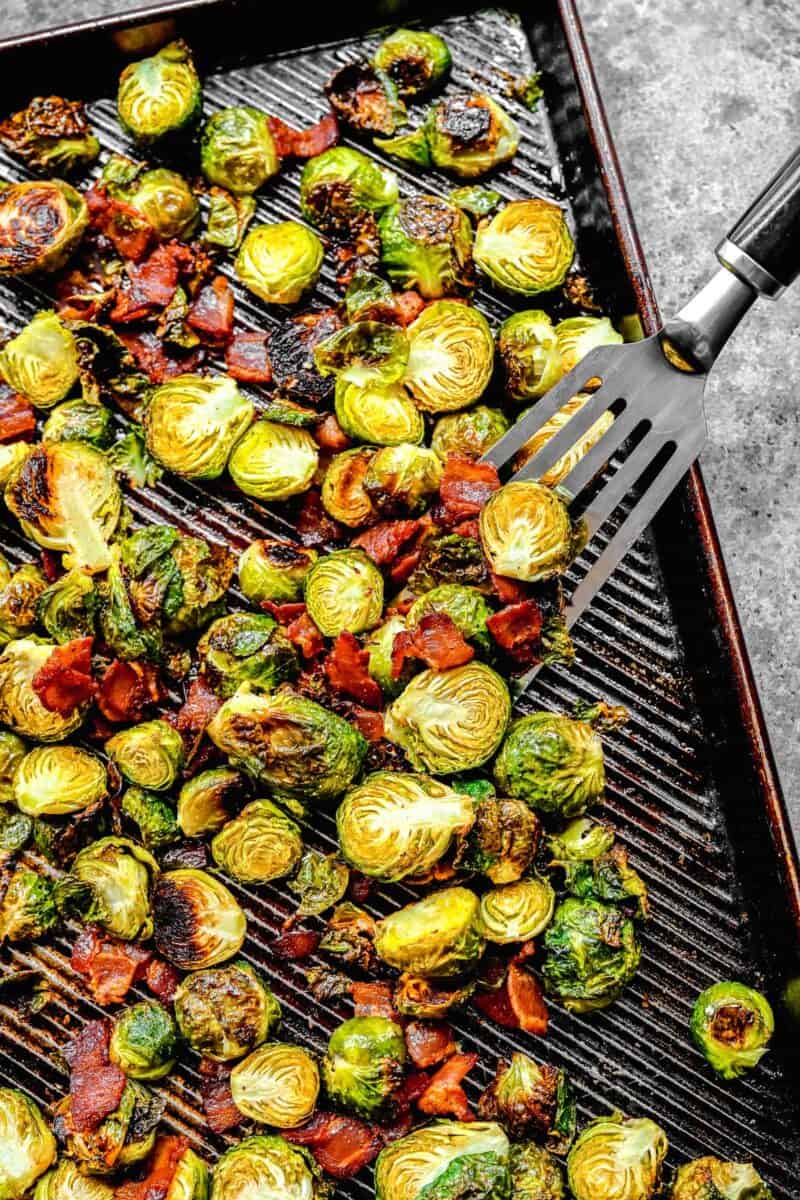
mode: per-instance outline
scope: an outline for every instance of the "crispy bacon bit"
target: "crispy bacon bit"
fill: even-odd
[[[355,1118],[343,1116],[332,1112],[318,1111],[308,1122],[299,1128],[283,1131],[283,1136],[291,1143],[308,1146],[320,1167],[328,1174],[338,1179],[348,1179],[354,1176],[376,1157],[384,1143],[378,1130]]]
[[[36,422],[35,414],[32,406],[25,398],[2,385],[2,391],[0,395],[0,442],[6,443],[21,439],[35,430]]]
[[[450,1027],[446,1022],[427,1020],[413,1020],[406,1026],[405,1037],[408,1053],[415,1066],[422,1068],[434,1066],[455,1053],[456,1047]]]
[[[97,691],[97,686],[91,674],[91,653],[93,637],[78,638],[57,647],[32,678],[31,685],[45,709],[65,716],[71,714],[76,708],[92,699]]]
[[[190,308],[186,319],[189,326],[204,338],[214,343],[227,342],[233,334],[234,296],[228,280],[222,275],[218,275],[201,287]]]
[[[294,157],[302,159],[310,158],[337,144],[339,137],[338,124],[334,113],[330,113],[306,130],[296,131],[279,118],[269,116],[269,125],[279,158]]]
[[[495,592],[503,604],[513,604],[523,601],[528,597],[524,584],[516,580],[489,572],[490,578]]]
[[[235,380],[252,383],[268,383],[272,377],[272,370],[267,347],[267,334],[255,332],[238,332],[227,345],[225,354],[227,371]]]
[[[157,668],[151,664],[142,662],[114,660],[106,670],[100,682],[97,697],[98,707],[105,718],[114,723],[140,721],[146,705],[156,703],[164,697]]]
[[[395,586],[400,586],[406,583],[415,569],[418,565],[422,556],[422,550],[421,547],[411,551],[397,559],[390,568],[389,575],[391,581]]]
[[[450,454],[447,459],[440,488],[442,523],[449,525],[456,525],[477,516],[490,497],[501,485],[496,468],[491,463],[481,463],[462,455]]]
[[[401,1110],[395,1112],[389,1120],[381,1123],[377,1126],[377,1131],[384,1146],[405,1136],[411,1131],[413,1120],[409,1105]],[[396,1096],[392,1096],[396,1106]]]
[[[344,432],[334,414],[329,414],[314,428],[314,437],[321,449],[334,453],[345,450],[352,445],[352,441]]]
[[[180,357],[172,357],[167,354],[164,344],[154,331],[149,330],[133,333],[124,330],[119,333],[120,340],[131,354],[138,369],[144,373],[152,383],[158,384],[183,373],[192,372],[200,363],[205,352],[202,346],[188,353],[182,352]]]
[[[394,639],[392,654],[392,674],[395,679],[401,675],[406,658],[416,658],[422,660],[429,667],[436,670],[442,670],[462,665],[471,660],[474,655],[474,649],[467,644],[457,626],[446,613],[432,612],[423,616],[413,629],[399,632]]]
[[[110,195],[104,184],[95,183],[85,194],[91,226],[107,237],[122,258],[136,263],[144,258],[155,237],[155,229],[137,209]]]
[[[393,1095],[393,1101],[396,1107],[402,1111],[407,1110],[418,1101],[428,1088],[432,1079],[424,1070],[416,1070],[408,1073],[400,1086]]]
[[[70,1068],[70,1119],[73,1129],[79,1133],[91,1132],[118,1107],[126,1084],[126,1077],[119,1067],[109,1061],[110,1023],[104,1019],[87,1021],[65,1048],[64,1055]]]
[[[188,1138],[172,1135],[163,1135],[158,1137],[150,1162],[148,1173],[141,1181],[127,1181],[115,1189],[115,1200],[162,1200],[167,1195],[180,1159],[189,1145]]]
[[[40,551],[40,558],[43,573],[48,583],[53,583],[61,576],[62,570],[57,556],[51,551],[44,549]]]
[[[478,992],[474,997],[475,1007],[485,1016],[497,1024],[507,1028],[519,1029],[519,1022],[511,1005],[505,980],[501,986],[490,991]]]
[[[200,1064],[200,1073],[204,1077],[201,1086],[201,1102],[208,1126],[214,1133],[223,1133],[239,1124],[242,1119],[242,1114],[236,1106],[229,1086],[230,1069],[226,1064],[214,1062],[203,1058]]]
[[[382,713],[369,710],[354,704],[347,716],[367,741],[373,743],[384,739],[385,731]]]
[[[487,627],[495,641],[513,658],[520,663],[530,663],[536,660],[538,653],[543,620],[539,606],[533,600],[525,600],[507,606],[487,619]]]
[[[286,627],[286,636],[300,650],[303,657],[309,659],[316,657],[324,651],[325,645],[323,635],[305,610]]]
[[[528,970],[512,961],[509,966],[506,984],[510,1004],[520,1028],[532,1034],[542,1035],[546,1033],[548,1022],[548,1014],[542,990],[536,979]]]
[[[380,686],[368,673],[369,652],[362,648],[356,637],[347,630],[337,636],[332,649],[325,659],[323,665],[326,676],[332,688],[337,691],[353,698],[370,709],[380,709],[382,705],[382,692]]]
[[[71,967],[80,974],[86,977],[89,989],[95,1001],[102,1006],[121,1003],[134,981],[143,974],[152,956],[152,952],[135,943],[120,941],[90,925],[84,928],[74,942],[70,962]]]
[[[297,514],[296,530],[304,546],[319,546],[332,541],[341,541],[344,536],[343,527],[329,516],[322,505],[319,488],[310,488],[305,494]]]
[[[193,757],[207,726],[222,706],[222,702],[201,674],[191,683],[184,703],[177,714],[176,727],[183,737],[189,749],[189,758]]]
[[[310,957],[317,949],[322,936],[318,932],[307,930],[289,930],[279,935],[270,943],[270,947],[275,957],[281,959],[300,960]]]
[[[150,991],[163,1003],[168,1005],[172,1003],[181,979],[181,975],[174,966],[157,957],[153,957],[147,965],[145,972],[145,981]]]
[[[421,520],[402,520],[381,522],[360,534],[352,540],[352,546],[362,548],[379,567],[395,562],[401,549],[417,534],[421,527]]]
[[[474,1053],[467,1054],[458,1053],[453,1055],[433,1076],[426,1090],[416,1103],[421,1112],[435,1116],[444,1116],[451,1115],[462,1121],[471,1121],[475,1119],[461,1083],[468,1073],[475,1065],[479,1056]]]
[[[281,604],[269,600],[261,602],[261,608],[274,617],[279,624],[284,625],[288,625],[305,612],[305,604],[302,602],[289,602]]]
[[[460,537],[467,537],[475,540],[479,540],[480,532],[480,526],[477,517],[460,522],[451,530],[454,534]]]
[[[394,299],[398,320],[401,325],[407,326],[413,322],[425,306],[425,302],[416,291],[410,290],[395,295]]]
[[[351,987],[351,994],[355,1008],[354,1015],[358,1017],[379,1016],[397,1021],[397,1015],[393,1003],[393,994],[391,985],[384,982],[375,981],[373,982],[354,982]]]
[[[534,957],[536,950],[536,944],[533,939],[529,939],[521,944],[511,960],[514,964],[521,964]]]
[[[372,891],[373,886],[373,882],[370,878],[354,868],[351,868],[348,890],[348,897],[358,905],[362,905],[369,897]]]
[[[177,242],[171,242],[157,247],[144,261],[127,265],[128,284],[118,291],[115,303],[110,315],[111,322],[126,323],[141,320],[165,308],[173,298],[178,282],[181,269],[191,266],[192,258],[190,249]]]

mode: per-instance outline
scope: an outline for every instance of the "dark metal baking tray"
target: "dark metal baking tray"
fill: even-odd
[[[577,629],[578,661],[573,670],[547,669],[537,679],[532,702],[567,710],[575,698],[603,697],[630,707],[631,723],[608,738],[608,790],[604,807],[650,886],[654,912],[638,977],[617,1004],[589,1018],[554,1011],[545,1041],[499,1029],[470,1013],[454,1022],[465,1048],[481,1051],[471,1084],[473,1099],[490,1078],[496,1058],[518,1047],[566,1067],[577,1084],[582,1119],[614,1108],[655,1117],[669,1133],[672,1164],[705,1153],[754,1161],[780,1197],[798,1197],[797,1041],[778,999],[785,980],[799,971],[800,895],[797,860],[700,472],[695,470],[611,580]],[[206,109],[247,101],[300,126],[324,112],[322,84],[335,67],[376,41],[367,31],[382,22],[419,19],[443,32],[454,51],[454,84],[502,89],[504,76],[541,70],[545,96],[536,113],[515,108],[524,135],[518,157],[498,174],[495,186],[508,198],[536,194],[554,198],[571,209],[581,261],[607,307],[616,317],[638,311],[648,333],[658,325],[655,302],[573,0],[541,0],[522,11],[393,5],[391,10],[356,4],[281,12],[252,0],[213,0],[165,7],[0,43],[0,112],[25,104],[33,92],[89,97],[92,120],[105,149],[125,148],[111,102],[121,61],[110,36],[117,28],[170,15],[195,51],[205,76]],[[58,1051],[80,1020],[99,1013],[69,970],[70,931],[39,948],[3,950],[0,971],[36,966],[49,976],[56,1001],[31,1021],[0,1007],[0,1076],[47,1103],[64,1093],[66,1080]],[[780,1031],[763,1065],[739,1083],[721,1084],[689,1043],[687,1025],[692,1001],[703,987],[720,978],[740,978],[765,987],[778,1008]],[[320,1050],[344,1009],[310,1000],[301,968],[272,959],[268,945],[294,904],[282,887],[266,887],[238,893],[250,920],[245,956],[265,970],[285,1008],[285,1036]],[[223,491],[164,480],[153,493],[132,498],[137,519],[169,521],[235,546],[280,525],[280,517]],[[165,1086],[167,1121],[212,1159],[227,1142],[209,1134],[199,1109],[197,1064],[188,1055]],[[291,167],[258,198],[260,218],[296,216],[299,168]],[[43,301],[26,281],[0,282],[0,314],[11,330],[22,324]],[[274,319],[259,304],[237,290],[237,315],[245,324],[262,328]],[[31,558],[34,550],[9,525],[2,525],[0,541],[13,559]],[[451,183],[434,173],[419,181],[401,171],[403,187],[446,193]],[[507,313],[506,302],[483,290],[476,300],[494,323]],[[325,816],[308,835],[318,846],[333,846],[333,823]],[[410,893],[397,886],[375,898],[378,910],[403,901]],[[370,1194],[371,1175],[341,1188],[353,1197]],[[0,176],[21,178],[20,166],[0,155]],[[334,296],[329,272],[320,284],[322,298]]]

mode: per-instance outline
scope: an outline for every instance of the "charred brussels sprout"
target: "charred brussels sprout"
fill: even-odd
[[[480,915],[480,902],[474,893],[464,887],[449,887],[402,908],[377,923],[375,946],[378,956],[391,967],[425,978],[446,978],[464,973],[475,966],[483,953],[485,944]]]
[[[288,883],[288,888],[300,898],[295,914],[296,918],[321,914],[341,901],[348,889],[350,874],[348,867],[334,855],[326,855],[310,847],[304,852],[294,876]]]
[[[4,586],[0,587],[0,645],[21,636],[35,624],[38,614],[38,604],[46,585],[44,575],[34,563],[25,563],[9,576]]]
[[[514,1052],[509,1063],[502,1060],[498,1063],[495,1077],[481,1097],[479,1110],[482,1117],[499,1121],[516,1142],[532,1138],[545,1140],[551,1152],[565,1154],[574,1137],[576,1130],[576,1107],[571,1087],[564,1071],[548,1065],[541,1065],[524,1053]]]
[[[347,794],[337,810],[337,834],[342,853],[348,861],[365,875],[392,882],[411,876],[423,876],[443,858],[455,840],[467,834],[474,821],[474,808],[470,798],[427,776],[398,772],[376,772]]]
[[[535,810],[564,817],[578,816],[602,795],[605,784],[604,759],[601,739],[590,724],[555,713],[537,712],[513,721],[495,765],[495,778],[501,791],[526,801]]]
[[[386,738],[402,746],[413,767],[436,775],[475,769],[490,759],[500,745],[509,719],[511,704],[507,686],[498,674],[482,663],[472,661],[463,666],[439,672],[426,670],[415,676],[385,714]]]
[[[300,861],[303,845],[299,827],[269,800],[256,800],[247,805],[236,818],[226,823],[211,843],[212,855],[216,864],[228,875],[239,882],[262,884],[288,875]]]
[[[561,207],[537,198],[510,202],[491,218],[480,224],[475,238],[474,259],[479,268],[500,288],[513,293],[530,296],[551,290],[563,283],[574,256],[574,244]]]
[[[172,844],[179,840],[181,831],[173,808],[160,794],[150,792],[138,786],[127,788],[122,798],[121,812],[137,826],[139,838],[148,849],[158,849]]]
[[[707,1156],[682,1165],[678,1170],[669,1193],[669,1200],[773,1200],[772,1193],[751,1163],[725,1162],[713,1156]]]
[[[372,456],[363,481],[364,491],[376,508],[385,516],[417,514],[423,511],[431,497],[438,491],[442,476],[442,465],[437,455],[427,447],[404,443],[397,445],[383,447]]]
[[[584,1013],[605,1007],[618,997],[626,984],[633,978],[639,963],[640,951],[632,920],[615,907],[594,900],[583,901],[568,897],[557,906],[553,921],[544,935],[545,957],[541,968],[547,994],[573,1012]]]
[[[374,453],[371,448],[360,447],[334,455],[330,462],[324,476],[321,491],[321,502],[327,513],[337,521],[352,528],[357,528],[369,522],[375,515],[373,504],[364,487],[364,480]]]
[[[57,1165],[38,1180],[33,1195],[33,1200],[114,1200],[114,1188],[100,1178],[83,1174],[76,1163],[65,1157],[60,1159]]]
[[[28,456],[30,449],[29,444],[22,442],[0,445],[0,489],[4,486]]]
[[[128,189],[121,189],[125,202],[144,217],[159,239],[164,241],[174,238],[188,240],[196,229],[199,217],[199,204],[192,190],[180,174],[167,168],[155,168],[141,172]]]
[[[539,935],[546,929],[552,919],[556,901],[554,889],[546,878],[531,878],[497,887],[484,894],[481,901],[481,918],[487,939],[499,945],[526,941]]]
[[[0,185],[0,276],[26,275],[35,272],[55,272],[67,262],[79,243],[88,224],[88,210],[84,197],[70,185],[58,179]]]
[[[223,472],[234,445],[250,424],[254,411],[252,401],[241,393],[232,379],[225,376],[202,376],[186,374],[167,381],[155,389],[150,397],[145,414],[145,432],[147,449],[161,465],[177,474],[190,479],[215,479]]]
[[[473,1197],[477,1200],[505,1200],[510,1194],[509,1160],[510,1150],[508,1139],[499,1125],[493,1122],[460,1122],[443,1120],[417,1129],[383,1149],[377,1158],[375,1170],[376,1200],[423,1200],[427,1197]]]
[[[404,972],[400,977],[392,999],[393,1005],[397,1012],[404,1016],[435,1020],[446,1018],[453,1010],[464,1006],[476,990],[476,982],[474,978],[463,980],[430,980]]]
[[[469,294],[474,286],[474,270],[472,262],[472,228],[466,215],[456,206],[441,198],[429,195],[418,195],[397,202],[387,209],[380,218],[381,262],[393,283],[401,289],[415,288],[425,299],[436,299],[443,296]]]
[[[460,454],[479,458],[509,430],[509,422],[501,410],[479,405],[471,410],[444,416],[437,421],[432,434],[431,446],[444,463],[449,454]]]
[[[150,891],[159,866],[150,853],[129,839],[118,837],[103,837],[79,852],[68,875],[58,883],[56,897],[60,909],[67,915],[77,917],[86,923],[99,923],[106,931],[124,940],[146,940],[152,933],[153,924],[150,915]]]
[[[337,381],[335,397],[336,416],[340,426],[348,436],[372,445],[393,446],[403,443],[420,444],[424,435],[424,422],[421,414],[401,383],[384,384],[369,382],[361,384],[343,378]]]
[[[511,1147],[511,1178],[512,1194],[516,1200],[565,1200],[565,1186],[562,1168],[549,1151],[532,1143],[520,1144]]]
[[[344,146],[336,146],[309,160],[303,170],[300,188],[300,200],[302,213],[309,222],[329,234],[347,235],[364,214],[377,212],[396,202],[398,194],[397,178],[392,171],[382,166],[358,150]]]
[[[262,419],[255,422],[239,440],[233,450],[228,466],[231,477],[236,485],[246,494],[261,500],[274,501],[287,499],[304,491],[309,487],[318,466],[318,447],[312,436],[303,429]]]
[[[534,861],[541,834],[541,827],[537,817],[523,801],[509,798],[500,799],[490,795],[480,800],[477,810],[475,822],[468,841],[464,865],[485,875],[497,886],[519,881]]]
[[[232,613],[213,622],[198,643],[197,649],[201,671],[217,694],[226,699],[245,683],[256,689],[271,690],[284,680],[293,676],[297,670],[297,658],[294,649],[273,618],[267,614]]]
[[[741,983],[727,981],[714,984],[702,992],[695,1003],[691,1016],[690,1029],[694,1043],[720,1077],[726,1080],[736,1079],[757,1065],[767,1051],[767,1047],[774,1031],[774,1017],[770,1004],[760,992]]]
[[[613,828],[605,823],[581,817],[571,820],[561,832],[550,837],[547,843],[552,865],[561,865],[586,862],[600,858],[611,850],[615,837]]]
[[[130,64],[124,69],[120,77],[117,98],[118,116],[123,129],[140,144],[149,145],[169,135],[182,133],[194,124],[200,116],[202,101],[201,87],[188,46],[182,40],[176,40],[163,47],[155,55]]]
[[[280,160],[271,131],[268,115],[251,106],[233,106],[214,113],[204,126],[201,141],[201,164],[203,173],[209,182],[225,188],[236,195],[254,193],[279,170]]]
[[[231,1061],[251,1051],[274,1034],[280,1022],[281,1014],[280,1006],[268,986],[248,963],[238,962],[222,968],[200,970],[185,977],[178,987],[174,1000],[175,1016],[182,1037],[197,1054],[218,1062]]]
[[[161,1004],[151,1001],[143,1001],[126,1008],[115,1020],[109,1046],[109,1059],[121,1068],[129,1078],[144,1080],[154,1080],[166,1076],[173,1066],[177,1053],[177,1030],[173,1017]]]
[[[662,1164],[668,1149],[666,1134],[658,1125],[646,1118],[626,1118],[617,1112],[589,1123],[580,1134],[569,1153],[567,1163],[568,1183],[575,1200],[644,1200],[648,1200],[660,1186]]]
[[[364,320],[347,325],[320,342],[314,348],[314,361],[319,372],[323,375],[336,374],[339,380],[361,385],[394,383],[401,379],[405,371],[408,355],[408,342],[404,329],[380,321]]]
[[[540,310],[531,309],[516,313],[505,320],[498,331],[497,344],[505,378],[506,389],[511,398],[518,401],[533,400],[542,396],[561,379],[563,370],[556,331],[548,314]]]
[[[419,167],[427,168],[432,165],[429,145],[425,131],[422,127],[413,131],[387,138],[374,137],[373,142],[374,146],[390,156],[401,162],[407,162]]]
[[[214,1172],[210,1200],[276,1200],[323,1200],[325,1192],[319,1181],[319,1169],[315,1166],[313,1158],[303,1148],[292,1146],[279,1136],[254,1135],[244,1139],[224,1153],[217,1162]]]
[[[54,96],[37,96],[23,110],[15,112],[0,124],[0,142],[16,157],[36,171],[66,176],[92,163],[99,155],[100,143],[92,133],[86,117],[83,103]]]
[[[555,487],[565,479],[571,471],[608,430],[614,422],[614,415],[607,410],[544,474],[539,477],[539,482],[550,487]],[[524,446],[514,460],[515,469],[519,469],[541,449],[567,424],[571,417],[581,410],[590,398],[588,394],[578,393],[537,430],[536,434]]]
[[[519,145],[519,132],[515,122],[496,100],[484,93],[460,93],[441,101],[429,111],[424,124],[433,164],[462,178],[474,178],[485,174],[497,166],[513,158]]]
[[[633,915],[645,920],[649,917],[649,904],[646,885],[635,869],[629,866],[627,852],[622,846],[613,846],[610,851],[585,862],[569,862],[564,864],[566,890],[578,898],[594,899],[621,904],[632,911]]]
[[[103,798],[107,790],[106,770],[101,760],[86,750],[70,745],[36,746],[17,765],[13,780],[14,802],[21,811],[33,817],[65,815],[82,811]]]
[[[439,585],[424,594],[412,605],[407,614],[407,622],[410,627],[417,625],[423,617],[431,613],[442,613],[449,616],[466,640],[474,643],[480,650],[487,652],[491,649],[492,641],[486,623],[493,611],[480,591],[476,588],[455,583]]]
[[[398,696],[413,676],[417,665],[413,660],[406,660],[400,675],[395,678],[392,668],[392,654],[395,636],[407,629],[405,618],[396,613],[390,617],[366,638],[364,645],[369,655],[367,667],[368,673],[379,685],[385,696],[392,698]]]
[[[62,323],[56,313],[44,311],[36,314],[17,336],[9,341],[0,352],[0,373],[9,385],[38,408],[47,409],[65,399],[78,377],[79,369],[76,343],[73,335]]]
[[[53,927],[59,918],[54,896],[55,886],[52,880],[25,867],[19,865],[11,876],[0,906],[0,943],[5,940],[13,942],[39,937]]]
[[[480,534],[484,551],[495,573],[528,582],[539,582],[564,573],[583,547],[583,530],[573,523],[565,503],[557,494],[543,484],[530,480],[508,482],[492,495],[480,514]]]
[[[85,441],[101,449],[107,449],[113,440],[113,421],[111,411],[100,404],[77,399],[58,404],[49,415],[42,430],[42,441]]]
[[[294,304],[316,284],[322,265],[324,253],[321,241],[313,231],[295,221],[291,220],[253,227],[244,238],[235,262],[236,274],[243,284],[258,297],[270,304]]]
[[[486,318],[477,310],[459,302],[443,300],[427,306],[409,328],[410,350],[405,381],[421,409],[434,413],[455,411],[469,406],[483,394],[492,374],[494,353],[494,343]]]
[[[317,552],[295,543],[272,539],[253,541],[241,554],[238,565],[239,586],[250,603],[257,604],[269,600],[279,603],[298,601],[302,596],[303,581],[308,570],[317,557]]]
[[[563,319],[555,328],[558,352],[560,356],[562,372],[567,373],[593,349],[600,345],[622,343],[623,338],[613,327],[609,318],[581,316]]]
[[[236,770],[220,767],[204,771],[184,783],[180,790],[177,807],[177,820],[184,837],[193,838],[217,832],[231,816],[232,802],[242,789],[242,778]]]
[[[164,1108],[164,1102],[144,1085],[135,1081],[128,1081],[117,1108],[102,1120],[96,1128],[88,1131],[76,1130],[73,1123],[71,1097],[67,1096],[55,1106],[55,1124],[68,1156],[78,1161],[80,1169],[92,1175],[109,1175],[116,1170],[140,1161],[150,1153],[155,1143],[155,1130]]]
[[[22,1092],[15,1089],[3,1087],[0,1091],[0,1194],[0,1200],[19,1200],[55,1161],[57,1152],[56,1140],[45,1122],[38,1104]]]
[[[333,1102],[369,1120],[384,1110],[393,1093],[402,1082],[406,1060],[406,1047],[402,1028],[394,1022],[382,1016],[353,1017],[339,1025],[330,1038],[327,1053],[322,1063],[322,1076],[327,1094]]]
[[[158,952],[181,970],[196,970],[215,966],[239,952],[245,936],[246,918],[235,898],[221,882],[206,872],[195,869],[180,869],[159,875],[153,893],[154,940]]]
[[[50,657],[54,648],[52,644],[31,639],[18,639],[8,643],[0,654],[0,721],[16,733],[44,743],[60,742],[81,725],[86,705],[79,706],[66,716],[45,708],[32,685],[33,679]]]
[[[402,97],[413,97],[430,91],[444,80],[450,71],[451,57],[447,44],[436,34],[427,31],[400,28],[382,40],[373,59],[375,65],[390,76]]]
[[[356,634],[374,627],[379,622],[383,609],[383,579],[379,570],[365,552],[358,548],[333,552],[318,559],[309,570],[304,582],[305,601],[309,614],[325,636],[334,638],[344,630]]]
[[[129,727],[116,734],[105,743],[105,751],[128,782],[153,791],[167,790],[172,786],[182,768],[184,759],[184,743],[178,731],[165,721],[156,720]]]
[[[399,126],[405,125],[407,119],[405,106],[400,98],[394,82],[384,71],[364,61],[349,63],[340,68],[325,85],[325,92],[338,117],[353,129],[362,133],[393,134]]]
[[[255,1050],[233,1068],[230,1078],[230,1087],[235,1105],[247,1118],[282,1129],[290,1129],[302,1124],[310,1117],[315,1108],[320,1086],[319,1073],[316,1063],[306,1050],[298,1046],[284,1043],[270,1043]]]

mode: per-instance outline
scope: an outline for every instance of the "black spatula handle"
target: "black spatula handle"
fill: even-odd
[[[716,251],[720,261],[763,295],[776,297],[800,275],[800,147],[798,147],[732,229]]]

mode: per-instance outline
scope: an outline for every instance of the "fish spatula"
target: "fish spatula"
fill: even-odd
[[[708,438],[702,398],[709,370],[737,324],[759,296],[776,299],[800,272],[800,147],[789,159],[716,250],[720,266],[705,286],[655,336],[627,345],[605,345],[591,351],[482,457],[501,472],[552,417],[580,392],[590,393],[587,401],[511,477],[515,480],[540,479],[609,412],[614,419],[601,438],[574,464],[559,485],[570,497],[570,509],[585,520],[589,541],[616,515],[611,535],[569,599],[565,614],[568,627],[575,623],[684,476]],[[535,667],[517,683],[521,693],[539,669]],[[598,487],[598,473],[611,462]]]

